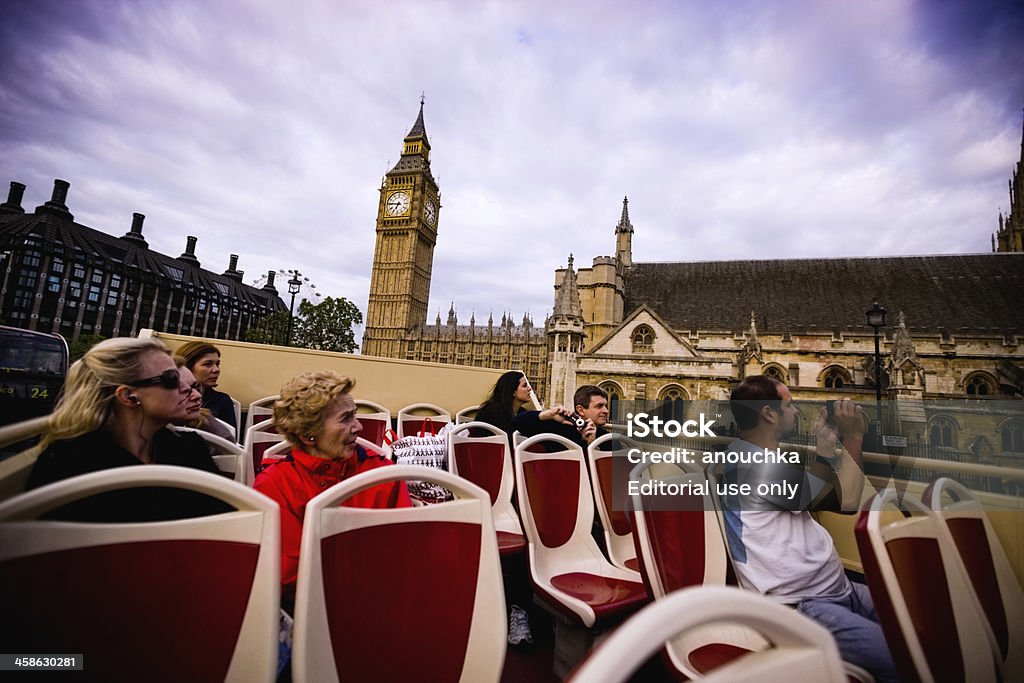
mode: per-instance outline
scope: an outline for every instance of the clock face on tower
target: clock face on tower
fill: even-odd
[[[428,199],[425,203],[424,208],[424,218],[429,225],[433,226],[436,220],[437,212],[437,208],[433,201]]]
[[[404,215],[408,212],[410,204],[410,195],[403,191],[399,191],[389,195],[385,204],[385,209],[388,216],[400,216]]]

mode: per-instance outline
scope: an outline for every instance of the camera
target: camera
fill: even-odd
[[[586,428],[587,420],[575,413],[571,413],[570,415],[563,415],[568,421],[571,425],[575,427],[578,431],[582,431]]]
[[[827,414],[826,424],[833,425],[835,424],[835,401],[831,400],[825,402],[825,406]]]

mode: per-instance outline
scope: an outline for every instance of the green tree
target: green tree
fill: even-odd
[[[245,340],[249,342],[284,346],[286,342],[289,315],[289,311],[279,311],[265,317],[250,327],[246,333]]]
[[[350,353],[358,348],[354,337],[353,326],[363,323],[361,312],[352,302],[342,297],[334,298],[328,297],[317,305],[303,298],[299,305],[292,326],[291,345],[296,347]],[[282,311],[267,316],[248,329],[245,341],[285,346],[287,338],[289,311]]]
[[[73,362],[79,359],[93,346],[99,342],[105,340],[107,337],[95,334],[82,334],[77,339],[73,340],[69,343],[69,361]]]
[[[355,341],[353,327],[362,323],[361,311],[350,301],[343,297],[328,297],[318,304],[303,300],[299,307],[299,314],[293,334],[293,345],[311,349],[349,353],[359,348]]]

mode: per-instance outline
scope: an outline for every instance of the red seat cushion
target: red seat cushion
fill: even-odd
[[[523,551],[526,545],[526,541],[524,536],[520,534],[496,530],[499,552],[501,556],[516,554]]]
[[[752,652],[752,650],[727,643],[711,643],[695,649],[688,656],[689,663],[694,669],[703,674],[717,667],[724,665],[745,654]]]
[[[551,583],[553,587],[584,602],[593,609],[597,620],[615,616],[639,607],[648,601],[647,593],[642,583],[580,572],[573,572],[552,577]]]

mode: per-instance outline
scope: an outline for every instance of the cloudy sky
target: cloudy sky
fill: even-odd
[[[199,237],[197,254],[204,266],[220,273],[235,252],[249,282],[269,270],[298,268],[326,295],[348,297],[366,312],[380,178],[394,164],[425,92],[425,121],[442,198],[429,317],[455,303],[460,320],[527,311],[540,323],[552,303],[553,272],[573,251],[577,266],[614,250],[613,230],[628,194],[636,261],[666,261],[988,252],[999,210],[1008,208],[1007,180],[1020,156],[1024,78],[1024,2],[929,1],[567,2],[179,0],[0,0],[0,188],[13,179],[27,184],[24,205],[29,209],[49,199],[54,177],[71,182],[68,204],[79,222],[119,236],[130,228],[132,212],[146,213],[145,233],[153,249],[177,256],[190,234]]]

